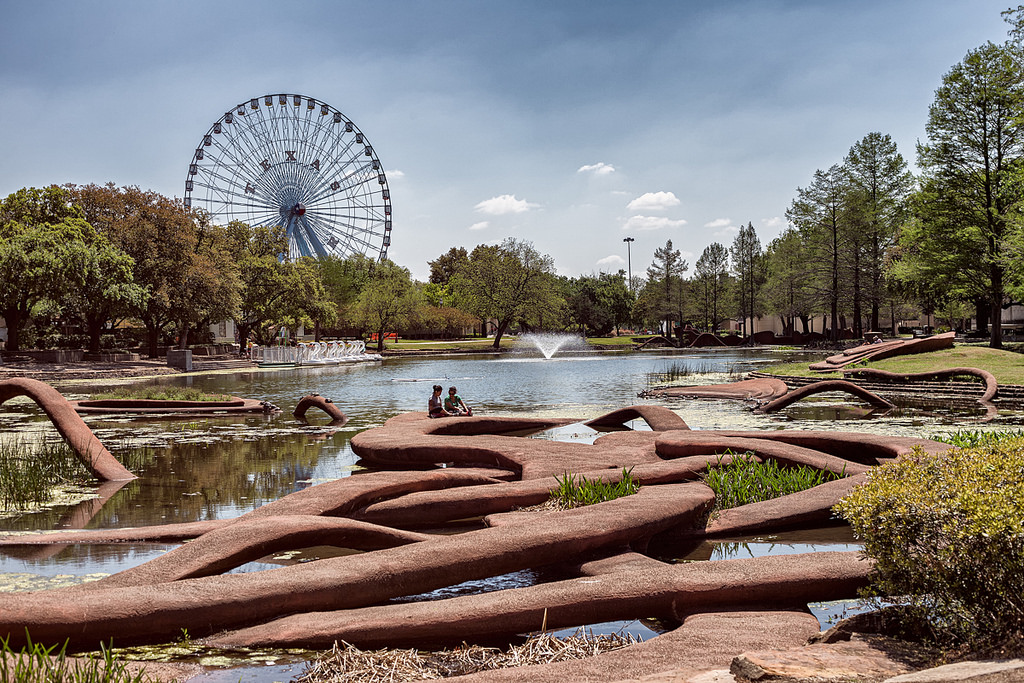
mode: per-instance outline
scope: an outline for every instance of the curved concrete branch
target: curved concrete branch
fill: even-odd
[[[319,408],[329,416],[332,420],[331,424],[338,425],[344,425],[348,419],[346,415],[331,400],[316,394],[311,394],[300,399],[293,413],[294,416],[299,419],[305,419],[305,415],[308,409],[312,407]]]
[[[843,380],[827,380],[803,386],[758,408],[756,412],[768,413],[776,411],[809,396],[821,393],[841,391],[860,398],[877,407],[889,409],[893,408],[894,404],[879,396],[853,383]]]
[[[122,481],[136,479],[135,475],[125,468],[106,448],[92,432],[75,410],[72,404],[54,388],[43,382],[27,378],[14,378],[0,381],[0,404],[16,396],[26,396],[32,399],[47,415],[65,441],[74,451],[93,476],[102,481]]]
[[[924,381],[935,379],[949,379],[959,376],[973,376],[982,379],[985,385],[985,390],[982,396],[977,399],[981,402],[987,402],[992,400],[996,397],[998,390],[998,384],[994,375],[986,370],[970,367],[958,367],[949,369],[915,373],[896,373],[878,369],[868,368],[847,369],[843,370],[843,374],[865,379],[876,379],[905,382]]]

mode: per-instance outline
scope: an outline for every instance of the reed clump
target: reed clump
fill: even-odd
[[[715,465],[711,466],[700,478],[715,492],[715,510],[722,510],[772,499],[812,488],[826,482],[845,477],[845,472],[838,474],[805,466],[781,466],[774,460],[759,461],[751,451],[737,455],[727,450]],[[734,456],[729,462],[725,462],[724,455]]]
[[[229,401],[231,396],[224,394],[215,394],[207,393],[193,387],[154,387],[126,387],[111,391],[92,395],[92,400],[164,400],[210,402]]]
[[[56,646],[46,647],[29,639],[28,643],[18,651],[11,649],[8,638],[0,638],[0,683],[58,682],[63,683],[156,683],[156,679],[146,676],[144,671],[132,671],[123,661],[115,660],[110,650],[102,646],[99,657],[69,657],[66,653],[66,643],[58,650]]]
[[[69,446],[62,442],[26,443],[20,440],[0,441],[0,511],[19,511],[43,504],[52,498],[54,488],[64,485],[83,483],[89,479],[89,475]]]
[[[607,482],[597,479],[589,479],[585,476],[567,472],[561,478],[556,477],[558,486],[552,490],[550,499],[559,509],[569,509],[599,503],[634,494],[639,491],[640,484],[631,474],[633,468],[627,469],[623,468],[620,480],[613,482]]]
[[[335,643],[333,649],[317,658],[296,681],[300,683],[374,683],[440,679],[499,669],[581,659],[632,645],[642,641],[631,634],[597,635],[580,631],[569,637],[559,637],[545,632],[531,637],[521,645],[514,645],[505,649],[468,645],[448,650],[429,652],[407,649],[362,650],[345,642]]]

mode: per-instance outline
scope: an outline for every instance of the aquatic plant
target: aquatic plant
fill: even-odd
[[[231,396],[223,394],[210,394],[193,387],[151,386],[147,387],[125,387],[109,392],[99,393],[92,396],[92,400],[122,400],[126,399],[151,400],[195,401],[210,402],[231,400]]]
[[[932,436],[933,440],[945,443],[961,448],[975,448],[985,446],[992,446],[1005,439],[1018,439],[1024,436],[1024,430],[1019,429],[1008,431],[956,430],[942,435]]]
[[[38,506],[52,498],[54,487],[74,483],[81,483],[89,480],[89,475],[69,446],[62,441],[29,444],[17,439],[13,441],[0,441],[0,509],[5,511],[22,510],[32,506]]]
[[[760,463],[750,451],[733,458],[727,464],[721,456],[718,463],[708,468],[701,478],[715,493],[715,510],[722,510],[771,499],[809,489],[826,482],[845,477],[845,472],[838,474],[805,466],[781,466],[773,458]],[[735,455],[729,449],[723,455]]]
[[[124,662],[115,660],[110,650],[102,646],[99,657],[92,656],[70,658],[66,653],[66,642],[58,651],[56,646],[45,647],[28,639],[28,644],[17,651],[10,648],[8,638],[0,637],[0,683],[56,682],[65,683],[155,683],[156,679],[146,676],[143,671],[132,672]]]
[[[591,480],[582,475],[578,477],[574,473],[567,472],[560,478],[556,477],[559,486],[551,491],[551,500],[564,509],[586,506],[634,494],[638,492],[641,485],[632,477],[632,467],[628,470],[624,468],[621,479],[615,482],[606,482],[599,480]]]
[[[1014,641],[1024,629],[1024,435],[996,436],[962,433],[956,438],[964,443],[975,442],[975,446],[954,448],[943,454],[928,456],[920,450],[874,470],[866,484],[857,487],[834,508],[864,541],[864,553],[876,562],[871,591],[880,596],[902,596],[919,617],[929,620],[939,634],[978,648]]]

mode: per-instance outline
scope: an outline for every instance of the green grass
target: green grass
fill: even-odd
[[[27,444],[19,440],[9,442],[0,442],[0,511],[19,511],[43,504],[53,498],[54,489],[60,486],[86,482],[90,477],[69,446],[63,442],[50,442],[39,444]]]
[[[958,430],[945,434],[929,437],[934,440],[961,448],[968,448],[991,447],[1006,439],[1019,439],[1024,437],[1024,430],[1019,429],[1011,431],[989,432],[974,430]]]
[[[91,396],[93,400],[128,399],[190,401],[210,402],[230,400],[231,396],[224,394],[210,394],[191,387],[126,387],[115,391],[95,394]]]
[[[992,373],[1000,384],[1009,385],[1024,385],[1024,355],[1015,352],[974,345],[958,345],[953,348],[930,352],[896,357],[868,363],[859,366],[899,373],[918,373],[960,367],[974,367],[986,370]],[[840,372],[818,373],[811,372],[808,368],[811,361],[773,365],[760,369],[765,373],[782,376],[812,376],[822,379],[840,379],[844,376]]]
[[[577,478],[575,474],[567,472],[562,478],[555,477],[559,487],[551,491],[550,499],[563,508],[572,508],[595,504],[634,494],[638,492],[640,485],[632,476],[631,469],[623,469],[621,479],[615,482],[606,482],[599,480],[591,480],[582,475]]]
[[[66,653],[66,643],[58,650],[55,645],[48,648],[40,644],[29,641],[27,645],[19,650],[11,649],[8,638],[0,638],[0,683],[34,683],[38,682],[67,683],[156,683],[153,679],[140,672],[132,672],[125,663],[114,659],[109,649],[101,646],[100,657],[69,658]]]
[[[845,475],[803,466],[785,467],[770,459],[762,463],[757,461],[751,451],[733,458],[730,463],[723,463],[722,458],[703,475],[702,480],[715,492],[715,510],[722,510],[771,499],[809,489],[826,482],[841,478]],[[734,455],[728,449],[724,455]]]

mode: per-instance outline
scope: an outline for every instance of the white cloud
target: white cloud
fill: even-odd
[[[525,200],[518,199],[513,195],[506,194],[482,201],[473,208],[479,212],[491,215],[502,215],[523,213],[537,207],[539,205],[530,203]]]
[[[595,164],[581,166],[577,171],[577,173],[592,173],[598,176],[607,175],[615,172],[614,166],[600,161],[599,163]]]
[[[764,228],[771,229],[781,229],[786,227],[787,223],[786,219],[777,216],[770,218],[761,218],[761,224]]]
[[[613,254],[600,259],[595,264],[600,267],[605,266],[621,266],[626,265],[626,261],[620,255]]]
[[[704,224],[704,228],[721,228],[730,226],[732,223],[731,219],[727,218],[718,218]]]
[[[628,204],[627,208],[632,211],[658,211],[677,206],[682,202],[671,192],[660,192],[646,193],[634,199]]]
[[[489,221],[482,221],[473,224],[469,226],[469,230],[481,230],[485,229],[489,227]]]
[[[649,231],[658,230],[666,228],[677,228],[686,225],[686,221],[681,219],[677,220],[673,220],[666,217],[640,216],[633,216],[628,219],[623,226],[623,230],[628,231]]]

